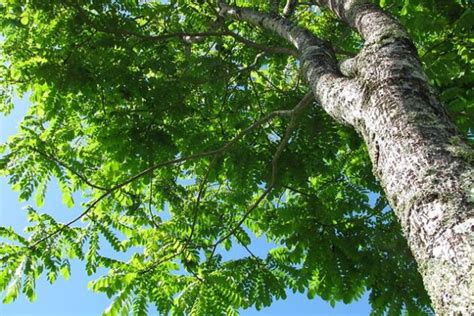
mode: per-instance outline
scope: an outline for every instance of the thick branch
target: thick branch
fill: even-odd
[[[401,26],[392,16],[383,12],[380,8],[369,1],[365,0],[314,0],[319,5],[328,8],[340,18],[358,31],[364,39],[367,45],[378,41],[392,37],[398,37],[409,38],[406,32]]]
[[[221,9],[220,14],[225,17],[248,22],[252,24],[274,32],[282,37],[292,44],[299,52],[303,70],[309,83],[310,83],[315,96],[321,105],[332,117],[341,122],[352,125],[356,125],[361,114],[357,109],[354,116],[354,108],[358,109],[362,96],[362,87],[355,81],[344,78],[338,68],[335,56],[333,51],[327,43],[316,37],[307,30],[298,26],[290,21],[281,17],[262,13],[257,11],[246,8],[238,8],[222,3],[220,5]]]
[[[267,14],[246,8],[240,8],[221,3],[220,5],[221,9],[220,14],[225,17],[248,22],[254,25],[259,26],[267,30],[272,31],[284,38],[296,48],[300,54],[301,60],[304,64],[310,63],[316,56],[318,60],[316,67],[320,75],[330,73],[338,73],[337,65],[334,53],[328,44],[320,39],[314,36],[307,30],[298,26],[290,21],[281,17]]]
[[[357,62],[356,58],[350,58],[341,62],[339,66],[342,73],[343,74],[347,77],[353,78],[354,77],[357,75]]]

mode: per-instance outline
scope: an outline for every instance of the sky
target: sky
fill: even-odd
[[[7,305],[0,303],[0,316],[87,316],[100,315],[111,302],[104,294],[94,293],[87,288],[87,283],[101,275],[87,276],[84,264],[74,260],[71,264],[71,278],[67,281],[59,277],[55,284],[50,285],[43,275],[36,283],[37,300],[33,303],[29,302],[22,294],[15,302]],[[334,308],[319,298],[309,300],[304,294],[288,292],[288,298],[283,301],[275,301],[271,306],[258,311],[254,309],[242,310],[240,314],[244,316],[273,316],[296,315],[300,316],[311,315],[344,316],[342,315],[357,316],[367,315],[371,312],[368,302],[368,295],[364,295],[360,300],[348,305],[339,302]],[[10,226],[20,233],[27,224],[25,206],[30,205],[37,209],[33,201],[19,202],[18,193],[12,191],[5,178],[0,177],[0,226]],[[43,207],[38,210],[51,214],[60,221],[66,221],[74,217],[82,211],[79,205],[69,209],[62,202],[61,194],[56,184],[53,182],[48,189]],[[0,143],[5,142],[9,136],[16,133],[19,123],[26,112],[29,104],[28,99],[15,99],[15,110],[7,117],[0,115]],[[253,251],[257,253],[266,253],[269,244],[262,240],[256,240],[252,243]],[[149,308],[150,315],[158,315],[156,310]],[[75,199],[80,201],[80,196],[76,195]],[[103,245],[103,251],[110,251]]]

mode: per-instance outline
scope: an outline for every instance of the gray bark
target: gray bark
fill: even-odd
[[[405,31],[394,18],[383,12],[376,6],[363,0],[319,0],[319,4],[327,7],[361,34],[365,42],[364,48],[355,58],[343,63],[338,67],[332,50],[328,45],[305,30],[280,17],[262,14],[248,9],[241,9],[221,4],[221,14],[226,17],[242,20],[275,32],[294,45],[299,52],[303,69],[316,97],[322,106],[334,119],[354,127],[363,138],[368,148],[373,165],[373,172],[379,179],[389,201],[399,220],[437,314],[442,315],[467,315],[474,312],[473,238],[474,224],[474,151],[463,139],[448,117],[443,107],[429,86],[417,56],[416,50]]]

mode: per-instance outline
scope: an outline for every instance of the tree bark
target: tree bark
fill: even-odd
[[[315,95],[323,108],[335,119],[355,128],[367,145],[373,166],[373,171],[380,181],[389,202],[399,220],[437,314],[442,315],[467,315],[474,312],[473,236],[474,224],[474,151],[464,140],[450,120],[443,107],[433,92],[423,71],[414,46],[406,32],[395,19],[367,1],[349,0],[319,0],[318,4],[329,8],[341,19],[357,30],[365,40],[364,47],[355,58],[344,62],[339,69],[330,46],[303,29],[278,16],[264,14],[248,9],[236,8],[221,3],[221,12],[223,16],[241,20],[275,32],[293,44],[299,52],[303,69]]]

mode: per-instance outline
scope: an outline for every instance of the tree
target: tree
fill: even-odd
[[[261,307],[286,296],[287,288],[328,300],[350,302],[369,290],[374,314],[431,313],[430,300],[437,314],[467,314],[473,311],[472,245],[473,209],[473,150],[464,137],[473,125],[472,101],[472,32],[473,11],[467,1],[379,1],[384,10],[368,1],[320,0],[313,2],[239,0],[231,4],[208,1],[67,0],[3,0],[1,7],[3,113],[10,112],[12,95],[30,92],[32,105],[17,134],[2,146],[1,171],[25,200],[34,194],[37,206],[41,206],[48,184],[56,178],[67,206],[75,204],[71,194],[79,190],[88,199],[83,212],[64,224],[30,206],[28,237],[2,227],[0,288],[6,291],[4,302],[12,302],[21,291],[33,300],[35,281],[44,270],[52,284],[60,271],[67,278],[71,259],[85,260],[89,275],[99,267],[108,268],[108,274],[91,283],[91,289],[115,297],[106,314],[145,313],[150,302],[163,313],[215,315],[236,313],[239,308]],[[252,237],[264,234],[275,246],[264,259],[251,251]],[[103,238],[117,251],[131,255],[127,262],[104,256],[99,250],[99,240]],[[225,260],[223,254],[233,247],[244,247],[248,257]],[[368,192],[377,193],[377,202],[369,203]]]

